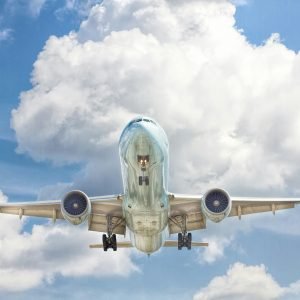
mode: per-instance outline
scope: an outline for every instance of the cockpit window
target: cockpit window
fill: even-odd
[[[153,120],[145,118],[140,118],[133,120],[127,125],[130,126],[135,123],[141,122],[143,121],[151,123],[155,125],[157,125],[156,122],[153,121]]]
[[[142,120],[148,122],[155,124],[156,126],[156,124],[153,120],[145,118]]]

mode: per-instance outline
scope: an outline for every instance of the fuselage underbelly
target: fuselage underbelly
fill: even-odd
[[[169,207],[167,191],[168,165],[168,141],[165,133],[161,127],[152,120],[148,118],[137,118],[129,123],[121,135],[119,145],[124,190],[123,213],[128,227],[131,233],[131,239],[135,247],[141,251],[148,253],[156,251],[163,245],[167,231],[168,215]]]

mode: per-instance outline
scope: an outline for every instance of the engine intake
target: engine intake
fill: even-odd
[[[202,209],[206,217],[212,221],[217,223],[218,222],[222,221],[225,217],[227,217],[231,210],[231,200],[229,195],[225,190],[216,188],[210,190],[203,196],[202,201]]]
[[[71,223],[75,225],[77,225],[83,223],[91,212],[91,203],[87,195],[83,192],[78,190],[74,190],[66,194],[62,201],[61,208],[62,213],[65,219],[69,221]]]

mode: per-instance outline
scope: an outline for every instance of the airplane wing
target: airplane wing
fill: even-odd
[[[113,196],[90,197],[89,198],[91,202],[91,213],[88,218],[88,229],[92,231],[107,232],[108,222],[110,222],[113,229],[113,233],[121,234],[125,234],[126,227],[124,217],[123,219],[122,204],[122,195],[111,195]],[[64,218],[61,212],[61,200],[54,200],[52,201],[37,201],[18,203],[0,203],[0,213],[18,215],[20,219],[24,216],[28,216],[41,217],[50,219],[54,222],[58,219],[64,219]]]
[[[206,218],[202,211],[201,206],[202,196],[171,194],[170,197],[170,208],[171,210],[169,220],[169,230],[171,234],[176,233],[183,232],[182,229],[186,227],[186,231],[189,231],[206,228]],[[275,198],[253,197],[231,197],[232,203],[232,207],[228,217],[237,216],[240,220],[243,215],[265,212],[271,211],[274,215],[276,211],[290,208],[294,208],[296,204],[300,204],[300,198]]]

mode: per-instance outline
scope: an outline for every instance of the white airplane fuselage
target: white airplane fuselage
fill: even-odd
[[[130,231],[131,241],[136,248],[146,253],[151,253],[157,251],[164,244],[165,238],[168,233],[168,218],[169,210],[168,187],[168,150],[169,146],[167,137],[164,131],[154,120],[144,117],[140,117],[135,119],[128,124],[120,137],[119,146],[124,192],[123,211],[127,226]]]

